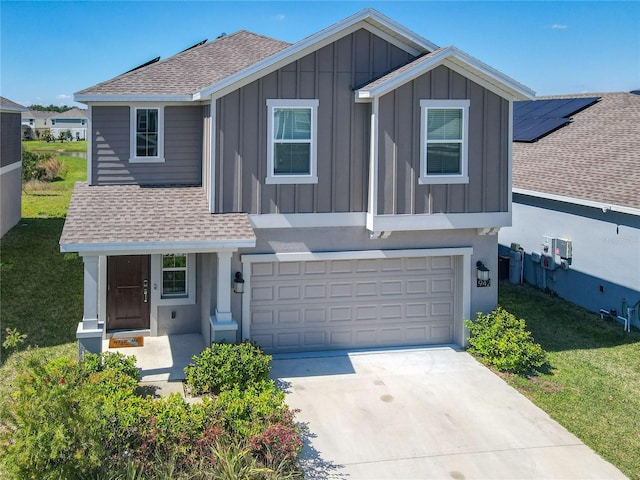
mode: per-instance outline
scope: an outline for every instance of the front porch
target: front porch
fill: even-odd
[[[127,355],[132,355],[136,357],[136,364],[141,374],[141,382],[171,382],[184,380],[184,368],[190,363],[193,356],[201,353],[205,347],[205,343],[201,334],[187,334],[152,337],[144,337],[144,347],[109,348],[109,340],[102,340],[102,351],[118,352]]]

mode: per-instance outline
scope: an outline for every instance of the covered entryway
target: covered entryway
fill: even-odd
[[[122,330],[137,330],[150,329],[150,255],[128,255],[124,256],[112,256],[107,259],[107,331]]]
[[[395,256],[379,258],[340,258],[323,260],[320,253],[318,260],[306,260],[258,262],[260,255],[251,256],[249,268],[250,278],[249,336],[268,352],[277,353],[322,350],[455,343],[455,320],[459,307],[456,298],[458,270],[455,256]]]

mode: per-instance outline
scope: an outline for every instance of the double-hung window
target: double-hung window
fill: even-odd
[[[267,104],[268,109],[267,130],[268,147],[267,156],[268,165],[265,183],[317,183],[317,116],[318,100],[314,99],[306,100],[294,100],[268,99]]]
[[[468,183],[468,115],[470,100],[421,100],[421,169],[419,183],[425,184]]]
[[[182,298],[188,296],[188,256],[185,254],[167,254],[162,256],[162,298]]]
[[[164,109],[161,107],[131,107],[131,154],[130,161],[134,163],[155,162],[164,162],[163,147]]]

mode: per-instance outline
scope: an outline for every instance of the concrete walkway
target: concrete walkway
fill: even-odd
[[[342,354],[326,354],[313,357],[276,356],[272,365],[272,375],[287,393],[287,403],[293,408],[302,409],[297,418],[308,426],[303,462],[307,479],[347,478],[352,479],[620,479],[627,478],[617,469],[597,455],[545,413],[466,353],[450,348],[429,348]]]

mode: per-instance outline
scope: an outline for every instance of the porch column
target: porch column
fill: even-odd
[[[215,315],[211,317],[211,342],[220,342],[235,343],[237,340],[238,323],[232,318],[231,307],[231,264],[232,252],[226,251],[217,252],[217,291]]]
[[[102,350],[102,340],[104,328],[104,324],[98,321],[99,276],[99,256],[83,256],[84,270],[84,296],[83,319],[78,326],[76,334],[78,341],[79,354],[81,358],[87,350],[92,353],[100,353]]]

